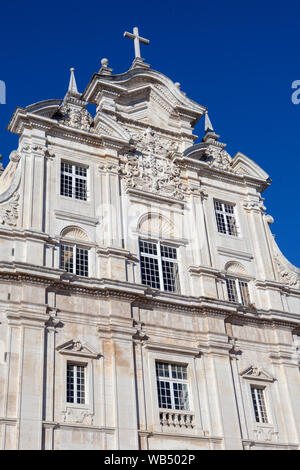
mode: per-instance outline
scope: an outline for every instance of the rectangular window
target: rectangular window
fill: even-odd
[[[177,250],[176,248],[160,243],[161,242],[156,243],[140,240],[139,245],[140,251],[141,273],[142,283],[151,287],[171,292],[179,292],[180,290],[178,269]]]
[[[179,410],[189,410],[188,386],[187,377],[187,367],[183,365],[170,364],[162,362],[156,362],[156,367],[157,385],[159,408]]]
[[[70,273],[82,276],[88,277],[88,249],[82,248],[75,245],[61,245],[61,269],[63,269]]]
[[[234,212],[234,206],[230,204],[225,203],[218,201],[214,201],[215,208],[215,212],[218,232],[229,235],[238,236],[237,227]]]
[[[253,405],[255,416],[256,422],[263,423],[268,423],[267,413],[266,408],[264,396],[264,389],[262,388],[252,386],[251,388],[251,392]]]
[[[67,402],[70,403],[81,404],[85,404],[85,379],[86,366],[82,365],[78,365],[69,363],[67,365]]]
[[[64,196],[86,201],[87,199],[87,168],[70,163],[62,162],[61,165],[61,189],[60,194]]]
[[[250,303],[250,298],[249,294],[248,283],[247,282],[236,279],[226,279],[227,292],[228,296],[228,300],[232,302],[238,302],[245,306],[249,305]]]

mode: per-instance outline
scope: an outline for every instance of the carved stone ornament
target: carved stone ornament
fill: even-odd
[[[76,107],[71,105],[67,103],[64,103],[59,110],[56,117],[63,124],[70,127],[79,129],[87,131],[91,131],[91,125],[93,120],[89,112],[84,108]]]
[[[258,366],[252,365],[240,373],[241,377],[245,379],[249,379],[251,380],[253,379],[265,382],[274,382],[276,379],[270,374]]]
[[[178,151],[179,145],[178,141],[163,137],[158,134],[149,127],[145,130],[134,130],[127,128],[125,129],[131,134],[133,143],[137,151],[142,153],[146,155],[157,155],[165,157],[172,157],[174,153]]]
[[[75,408],[71,407],[67,407],[65,411],[62,412],[63,422],[73,423],[78,424],[93,425],[93,419],[94,417],[90,410],[86,409]]]
[[[274,442],[278,441],[279,435],[279,433],[272,428],[258,428],[253,430],[255,440],[260,441]]]
[[[209,145],[205,153],[209,158],[210,156],[211,161],[210,166],[216,168],[233,172],[232,168],[231,167],[231,159],[227,151],[226,151],[221,148],[217,147],[214,145]]]
[[[263,203],[262,201],[246,201],[243,203],[243,207],[248,211],[254,210],[259,211],[263,213],[265,212],[266,208]]]
[[[19,195],[20,194],[16,192],[9,200],[5,202],[0,204],[0,224],[3,225],[16,226],[18,218]]]
[[[284,265],[281,261],[279,256],[275,253],[275,259],[279,276],[280,282],[281,282],[291,287],[298,287],[300,283],[300,277],[297,273],[292,271],[285,266]]]
[[[93,359],[97,359],[102,355],[97,351],[90,345],[86,342],[83,342],[78,340],[70,340],[56,347],[56,350],[61,354],[71,355],[76,356],[88,357]]]
[[[145,191],[157,193],[161,195],[172,197],[182,200],[187,190],[187,185],[183,184],[181,178],[181,172],[180,168],[170,161],[166,159],[159,159],[151,155],[143,155],[139,153],[131,153],[124,156],[121,163],[120,170],[121,174],[125,177],[127,188],[139,189]]]

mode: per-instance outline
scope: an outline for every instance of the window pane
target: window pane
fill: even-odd
[[[226,279],[226,283],[228,296],[229,301],[234,302],[238,302],[238,296],[236,288],[236,284],[235,280],[231,279]]]
[[[254,410],[256,421],[257,422],[266,423],[268,422],[266,409],[264,397],[264,392],[262,388],[251,387],[251,391]]]
[[[74,403],[74,365],[72,364],[68,364],[67,367],[67,402],[70,403]]]
[[[161,256],[164,257],[172,259],[177,259],[177,250],[176,248],[165,245],[161,245]]]
[[[139,244],[141,253],[148,254],[157,255],[157,245],[154,243],[141,240],[140,240]]]
[[[83,200],[87,200],[87,168],[69,163],[63,162],[61,164],[61,195],[78,199]]]
[[[219,232],[222,233],[226,234],[226,230],[225,219],[224,215],[220,213],[216,213],[217,227]]]
[[[74,267],[73,250],[73,246],[63,245],[61,245],[61,269],[63,269],[70,273],[74,273]]]
[[[236,223],[234,217],[230,216],[226,216],[227,222],[227,224],[228,234],[237,236],[237,232]]]
[[[77,403],[82,404],[86,403],[85,402],[85,367],[83,366],[77,366]]]
[[[141,271],[142,283],[151,287],[155,288],[160,289],[160,282],[159,273],[158,260],[154,258],[147,257],[141,256]]]
[[[87,184],[86,180],[82,179],[75,178],[75,197],[76,199],[85,200],[87,199]]]
[[[239,281],[239,285],[242,302],[243,305],[248,305],[250,304],[250,300],[249,293],[248,285],[247,283],[243,281]]]
[[[178,292],[179,290],[178,264],[170,261],[162,260],[163,282],[164,280],[164,290],[172,292]]]
[[[230,235],[238,236],[238,234],[235,217],[234,216],[234,206],[230,204],[225,203],[218,201],[214,201],[216,219],[218,232]]]
[[[76,274],[82,276],[88,276],[88,250],[86,249],[76,247]]]
[[[182,410],[189,410],[188,388],[187,381],[187,366],[183,365],[172,364],[161,362],[157,362],[156,366],[157,384],[159,407],[164,408]]]
[[[173,384],[174,398],[175,409],[182,410],[189,410],[188,392],[187,385],[188,384],[182,383],[178,383],[174,382]]]
[[[158,380],[157,383],[158,395],[159,407],[162,408],[166,408],[171,409],[172,407],[170,384],[170,383],[166,381]]]
[[[172,374],[172,378],[187,380],[187,367],[182,365],[172,364],[171,366]]]
[[[61,174],[61,195],[69,197],[72,197],[72,176]]]

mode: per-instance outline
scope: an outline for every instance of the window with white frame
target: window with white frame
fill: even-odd
[[[61,248],[60,257],[60,267],[70,273],[82,276],[88,277],[88,249],[75,245],[62,244],[60,248]]]
[[[265,400],[264,389],[263,387],[251,386],[251,392],[252,400],[254,411],[256,422],[261,423],[268,423],[268,419]]]
[[[67,362],[67,368],[66,399],[67,403],[82,404],[86,404],[86,365],[71,363]]]
[[[157,387],[159,408],[179,410],[189,410],[188,382],[187,379],[187,366],[162,362],[156,362],[156,367]]]
[[[177,254],[177,249],[164,243],[158,242],[157,243],[143,240],[139,240],[141,271],[141,277],[142,283],[151,287],[171,292],[179,292],[180,290]]]
[[[229,235],[238,236],[238,232],[237,227],[234,210],[234,205],[226,203],[219,201],[214,201],[216,219],[218,232]]]
[[[61,195],[85,201],[87,200],[87,168],[82,166],[77,165],[65,162],[61,162],[61,189],[60,193]]]
[[[250,304],[250,299],[249,292],[248,283],[244,281],[238,279],[226,278],[226,284],[228,297],[228,301],[241,303],[242,305],[246,306]]]

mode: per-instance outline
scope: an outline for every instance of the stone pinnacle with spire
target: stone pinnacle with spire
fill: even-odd
[[[205,133],[210,132],[214,132],[214,129],[211,122],[207,112],[205,114]]]
[[[70,77],[68,90],[67,94],[72,96],[79,97],[80,95],[80,93],[78,91],[75,77],[74,72],[75,69],[73,67],[71,68],[70,69]]]

